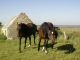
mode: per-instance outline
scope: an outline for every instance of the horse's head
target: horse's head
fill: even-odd
[[[22,23],[19,24],[17,21],[17,30],[21,29],[21,27]]]
[[[48,30],[48,35],[49,39],[53,40],[54,38],[54,31],[50,30]]]
[[[23,33],[25,29],[24,29],[26,25],[23,23],[17,23],[17,27],[18,35],[19,37],[21,33],[22,35],[22,31]]]
[[[21,30],[20,29],[22,30],[24,27],[25,29],[26,24],[25,24],[21,22],[22,23],[17,23],[17,29]]]

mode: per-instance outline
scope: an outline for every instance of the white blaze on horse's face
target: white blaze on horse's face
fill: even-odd
[[[51,32],[52,34],[54,33],[52,32]]]

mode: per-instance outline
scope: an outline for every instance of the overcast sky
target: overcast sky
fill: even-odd
[[[80,0],[0,0],[0,22],[2,22],[3,26],[11,17],[16,16],[14,15],[21,13],[19,12],[23,12],[26,13],[26,14],[34,23],[38,25],[42,24],[42,23],[47,21],[51,22],[55,25],[80,25]]]

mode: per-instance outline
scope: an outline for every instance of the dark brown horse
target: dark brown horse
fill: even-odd
[[[44,22],[40,27],[38,31],[39,37],[38,50],[39,52],[40,48],[41,39],[44,39],[44,44],[43,51],[45,47],[45,50],[46,48],[45,53],[47,53],[48,42],[49,38],[52,42],[51,46],[52,44],[52,49],[55,42],[54,37],[54,31],[53,24],[50,22]]]
[[[33,35],[34,37],[34,43],[35,45],[35,35],[37,31],[37,26],[35,24],[31,23],[26,24],[22,23],[18,24],[17,23],[17,28],[19,40],[19,52],[21,52],[21,38],[24,37],[25,39],[25,43],[24,48],[26,48],[26,41],[28,36],[29,38],[29,45],[30,43],[29,47],[31,44],[31,35]]]

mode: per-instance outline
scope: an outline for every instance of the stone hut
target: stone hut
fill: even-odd
[[[33,23],[32,22],[25,13],[19,13],[19,14],[14,16],[2,27],[2,31],[7,38],[7,39],[11,39],[10,40],[17,37],[17,21],[19,23],[23,22],[21,23],[27,23],[25,24],[29,23]]]

